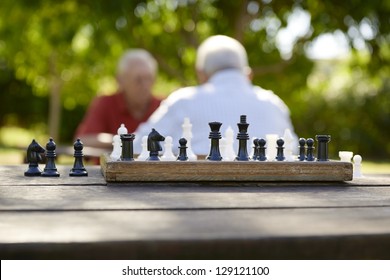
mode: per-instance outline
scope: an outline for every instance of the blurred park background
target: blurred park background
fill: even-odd
[[[254,71],[254,83],[277,93],[289,106],[296,132],[301,137],[312,137],[316,134],[331,134],[330,155],[336,159],[338,150],[349,150],[373,161],[390,161],[390,0],[352,0],[348,1],[326,0],[262,0],[258,1],[188,0],[151,0],[147,1],[125,0],[0,0],[0,163],[14,163],[17,154],[34,138],[45,144],[49,135],[53,136],[59,145],[71,145],[74,132],[92,98],[97,94],[110,94],[116,90],[115,71],[117,60],[126,48],[145,48],[153,54],[159,63],[159,74],[155,92],[163,97],[178,87],[197,84],[194,66],[196,47],[209,35],[224,34],[240,40],[247,49],[250,63]]]

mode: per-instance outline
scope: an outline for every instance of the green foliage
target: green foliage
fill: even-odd
[[[61,108],[50,112],[51,116],[62,113],[60,134],[62,141],[69,141],[89,102],[98,93],[108,93],[115,90],[115,73],[116,61],[126,48],[144,48],[153,53],[159,63],[160,74],[156,88],[159,93],[167,94],[178,86],[196,84],[194,65],[196,48],[208,35],[223,34],[235,37],[245,45],[254,74],[254,83],[272,90],[282,97],[290,107],[297,134],[308,137],[320,133],[328,133],[333,135],[333,157],[339,149],[348,149],[375,157],[387,157],[390,152],[390,146],[386,143],[390,136],[389,121],[390,27],[389,23],[390,7],[387,1],[374,0],[370,1],[356,0],[351,1],[287,0],[282,1],[164,0],[129,1],[81,0],[1,0],[0,5],[0,57],[1,125],[14,123],[28,128],[38,123],[47,123],[48,99],[55,108],[55,96],[60,95]],[[352,49],[356,48],[349,59],[340,61],[318,62],[308,59],[305,52],[311,42],[322,34],[338,30],[344,32]],[[277,34],[289,25],[289,16],[297,10],[310,12],[310,29],[294,38],[290,53],[281,53]],[[360,32],[369,25],[369,33]],[[365,45],[365,54],[359,49]],[[380,147],[386,147],[387,156]]]

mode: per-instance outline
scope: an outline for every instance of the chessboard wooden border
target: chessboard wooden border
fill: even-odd
[[[101,158],[101,170],[107,182],[188,182],[199,181],[203,182],[208,181],[246,181],[250,182],[273,181],[324,181],[328,182],[333,181],[351,181],[353,174],[353,167],[351,163],[338,161],[316,162],[302,162],[298,161],[292,162],[285,162],[269,161],[264,162],[252,161],[244,162],[240,161],[226,162],[223,161],[217,162],[201,160],[197,161],[179,162],[175,161],[173,162],[159,161],[155,162],[137,161],[112,161],[106,153]]]

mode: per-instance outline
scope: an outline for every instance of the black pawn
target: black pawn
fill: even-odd
[[[121,134],[120,136],[122,143],[122,149],[121,160],[124,161],[134,161],[133,144],[134,138],[135,140],[135,135],[133,134]]]
[[[315,137],[318,143],[317,146],[317,161],[328,161],[328,143],[330,142],[331,138],[331,136],[329,135],[316,135]]]
[[[259,148],[259,139],[257,138],[256,137],[253,141],[254,146],[253,147],[254,151],[252,159],[254,161],[258,160]]]
[[[56,145],[52,138],[50,138],[48,143],[46,145],[46,156],[47,160],[46,165],[43,172],[42,172],[41,176],[46,177],[59,177],[60,175],[57,170],[55,163],[56,154],[55,149],[56,151]]]
[[[313,161],[315,160],[314,153],[314,148],[315,150],[314,144],[314,140],[312,138],[308,138],[306,142],[307,146],[307,151],[306,160],[309,161]]]
[[[177,159],[179,161],[188,161],[187,150],[187,145],[186,147],[187,141],[185,138],[181,138],[179,141],[179,155]]]
[[[283,144],[284,146],[284,140],[281,138],[280,138],[276,141],[277,145],[277,153],[276,160],[279,161],[283,161],[285,160],[284,153],[284,149]]]
[[[265,150],[266,150],[265,144],[266,146],[266,140],[262,138],[258,140],[259,145],[258,150],[258,160],[261,161],[266,161],[267,159]]]
[[[240,118],[240,123],[237,124],[239,131],[237,135],[237,139],[239,140],[239,146],[238,153],[236,159],[238,161],[247,161],[250,159],[249,158],[247,150],[247,141],[249,140],[249,136],[247,132],[248,127],[249,125],[246,121],[246,115],[241,115]]]
[[[83,143],[79,140],[81,139],[77,139],[74,144],[74,158],[75,158],[73,167],[70,172],[69,175],[70,176],[88,176],[88,173],[83,164]]]
[[[306,139],[304,138],[300,138],[299,141],[299,154],[298,159],[299,161],[303,161],[305,160],[306,144]]]
[[[217,122],[210,122],[209,124],[211,131],[209,135],[209,139],[211,139],[210,153],[209,154],[206,159],[210,161],[221,161],[222,157],[220,153],[219,145],[219,141],[222,137],[220,131],[219,131],[222,124],[223,123]]]
[[[39,167],[38,163],[42,161],[42,158],[40,154],[45,152],[45,149],[37,142],[36,142],[34,138],[29,146],[28,145],[27,152],[27,160],[29,164],[28,169],[29,170],[25,171],[24,175],[29,177],[36,176],[41,176],[42,171]]]

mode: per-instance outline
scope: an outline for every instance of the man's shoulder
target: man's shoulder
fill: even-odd
[[[164,102],[169,103],[167,104],[172,105],[176,103],[185,101],[186,100],[191,100],[196,94],[198,87],[199,86],[191,86],[189,87],[184,87],[176,90],[169,95]]]
[[[268,102],[271,103],[284,111],[289,112],[289,110],[287,106],[282,99],[271,90],[264,89],[259,86],[253,86],[254,91],[258,99],[264,102]]]

